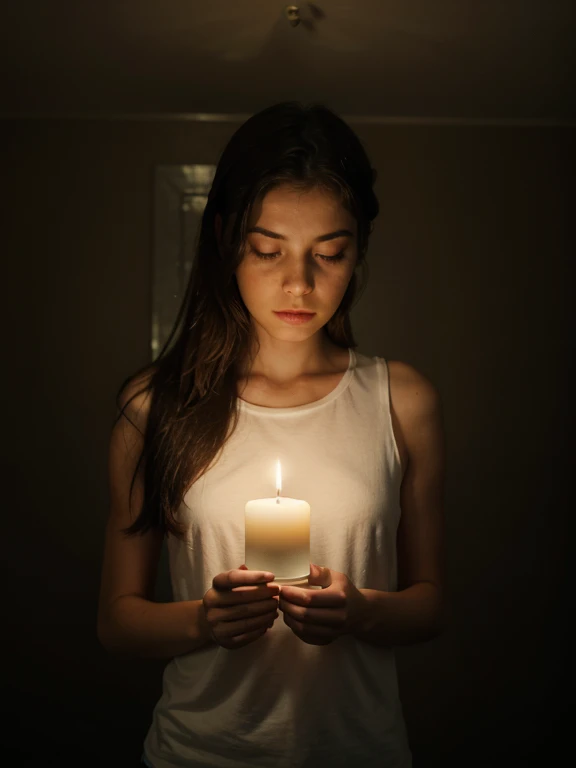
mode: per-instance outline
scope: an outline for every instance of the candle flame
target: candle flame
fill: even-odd
[[[279,495],[282,486],[281,467],[279,458],[277,459],[276,476],[276,485],[277,495]]]

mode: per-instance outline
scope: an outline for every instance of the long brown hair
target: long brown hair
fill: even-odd
[[[332,111],[319,103],[305,106],[298,102],[280,102],[252,116],[233,135],[220,157],[203,215],[188,286],[172,331],[158,357],[124,382],[117,395],[120,419],[133,397],[147,392],[151,397],[142,450],[130,489],[130,500],[138,470],[144,461],[144,502],[138,518],[123,532],[131,535],[157,528],[181,538],[185,533],[175,515],[188,488],[206,472],[238,424],[237,381],[252,348],[254,332],[249,314],[238,289],[235,272],[242,258],[248,222],[253,205],[274,188],[284,184],[303,191],[319,187],[336,194],[358,223],[358,265],[363,269],[362,289],[358,291],[356,270],[338,308],[323,330],[335,346],[355,348],[349,313],[364,288],[367,267],[365,255],[379,205],[373,190],[376,174],[356,133]],[[227,244],[219,246],[215,229],[215,216],[220,213],[224,230],[231,221],[231,235]],[[121,396],[127,386],[143,376],[147,383],[121,407]]]

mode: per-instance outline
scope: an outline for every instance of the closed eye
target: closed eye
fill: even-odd
[[[258,258],[265,259],[272,259],[281,254],[279,252],[269,253],[261,252],[252,247],[251,248],[251,252],[255,254]],[[333,256],[328,256],[320,254],[315,254],[326,261],[331,262],[336,262],[342,260],[345,256],[344,249],[337,254]]]

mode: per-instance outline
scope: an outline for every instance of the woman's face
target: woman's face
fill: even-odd
[[[242,260],[235,273],[242,298],[256,325],[276,338],[286,340],[308,338],[326,324],[335,313],[343,297],[357,262],[357,226],[354,217],[341,204],[336,197],[323,190],[300,192],[284,186],[270,191],[259,205],[254,206],[248,225]],[[273,313],[291,309],[305,309],[316,313],[311,320],[300,325],[290,325]],[[268,254],[267,258],[258,254]]]

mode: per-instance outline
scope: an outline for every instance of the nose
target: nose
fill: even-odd
[[[283,285],[284,289],[289,291],[298,295],[309,292],[313,289],[314,285],[313,272],[313,264],[306,262],[291,263],[287,267],[283,279]]]

